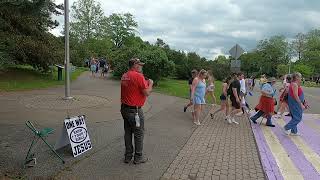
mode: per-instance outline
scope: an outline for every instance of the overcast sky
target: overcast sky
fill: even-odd
[[[231,47],[237,43],[242,46],[244,50],[249,51],[256,47],[257,42],[262,39],[275,35],[285,35],[288,39],[292,38],[299,32],[306,32],[314,28],[320,28],[320,0],[200,0],[157,0],[99,0],[106,16],[115,13],[124,13],[128,12],[134,15],[135,19],[138,23],[139,36],[144,40],[153,43],[159,38],[163,39],[172,48],[189,52],[194,51],[210,60],[219,55],[226,55]],[[61,33],[63,22],[63,17],[59,17],[60,27],[52,31],[53,35]],[[56,0],[57,3],[63,3],[63,0]],[[70,0],[70,5],[75,1],[76,0]]]

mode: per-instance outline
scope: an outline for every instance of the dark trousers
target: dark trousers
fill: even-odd
[[[143,146],[144,132],[144,117],[142,109],[138,109],[138,112],[140,119],[140,127],[135,127],[135,115],[137,111],[137,109],[132,108],[123,106],[121,108],[121,113],[124,120],[124,127],[125,133],[124,137],[125,143],[125,156],[128,157],[132,157],[133,155],[133,151],[135,152],[134,156],[136,160],[142,157]],[[133,149],[132,138],[134,135],[134,147]]]
[[[259,110],[255,115],[250,118],[251,120],[255,121],[263,115],[265,115],[265,113],[263,111]],[[266,123],[267,125],[271,125],[272,123],[271,119],[271,115],[266,115],[267,122]]]

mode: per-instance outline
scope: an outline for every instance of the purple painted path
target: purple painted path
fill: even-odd
[[[304,178],[305,179],[320,179],[320,174],[306,158],[302,152],[298,148],[291,139],[292,137],[285,136],[281,129],[282,127],[277,124],[275,119],[274,121],[277,126],[274,128],[272,128],[272,131],[283,147],[294,164]],[[265,126],[251,123],[251,125],[258,147],[261,158],[262,163],[268,179],[284,179],[274,157],[267,143],[264,135],[262,130],[260,126]],[[312,150],[320,156],[320,133],[319,129],[320,125],[320,120],[318,115],[305,114],[303,117],[303,121],[298,125],[298,132],[302,134],[301,138]],[[303,123],[309,121],[314,121],[314,124],[319,125],[318,127],[311,127],[305,123]],[[289,122],[291,117],[285,117],[285,122]]]

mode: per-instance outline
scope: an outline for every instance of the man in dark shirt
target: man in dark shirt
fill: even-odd
[[[239,80],[239,79],[242,74],[243,73],[238,73],[240,74],[234,74],[234,79],[232,83],[230,84],[229,88],[230,100],[232,104],[232,110],[229,117],[227,117],[228,122],[231,123],[239,124],[234,118],[235,114],[241,112],[240,99],[240,90],[241,86]]]
[[[189,100],[191,97],[191,90],[193,79],[198,75],[198,71],[194,69],[194,70],[191,71],[191,73],[192,77],[188,80],[189,90]],[[184,105],[184,112],[186,112],[187,108],[192,105],[194,104],[190,101],[185,107]]]

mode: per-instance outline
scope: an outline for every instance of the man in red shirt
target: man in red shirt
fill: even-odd
[[[125,73],[123,75],[121,79],[121,113],[124,120],[124,127],[125,133],[124,137],[125,141],[125,157],[124,162],[129,163],[132,159],[133,155],[132,134],[134,134],[134,153],[134,164],[146,163],[147,158],[142,155],[143,146],[144,130],[144,117],[143,112],[141,107],[143,106],[146,100],[147,96],[149,96],[152,90],[153,83],[152,79],[146,80],[142,72],[142,68],[144,64],[138,58],[134,58],[129,60],[129,70]],[[136,122],[136,113],[139,117],[140,121],[140,127]]]

